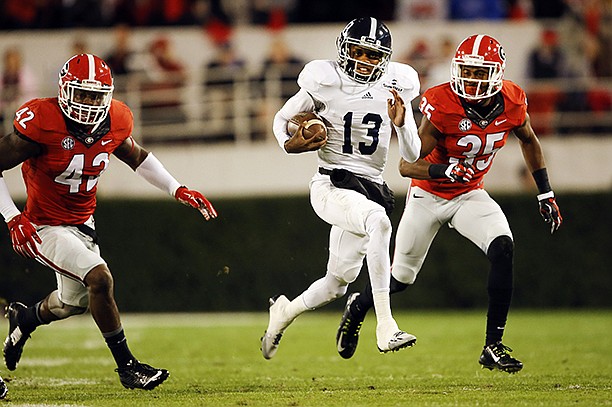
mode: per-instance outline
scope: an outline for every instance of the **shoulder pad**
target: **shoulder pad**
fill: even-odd
[[[412,67],[406,64],[395,62],[390,62],[387,68],[387,73],[386,77],[396,81],[397,86],[403,89],[404,96],[412,100],[418,96],[420,92],[420,84],[417,71]]]
[[[42,98],[40,99],[33,99],[25,103],[16,110],[15,117],[12,123],[18,132],[34,140],[40,135],[41,131],[52,130],[59,127],[60,128],[64,126],[63,116],[61,112],[56,98]]]
[[[298,78],[298,85],[303,89],[311,93],[318,93],[320,88],[334,85],[340,80],[337,72],[335,68],[335,62],[328,60],[314,60],[305,65]]]
[[[109,113],[111,117],[111,127],[113,131],[123,130],[127,130],[129,136],[133,128],[133,114],[129,107],[124,103],[118,100],[113,99],[111,103],[111,107]]]
[[[503,92],[509,100],[517,104],[526,104],[526,95],[523,89],[513,82],[508,80],[503,80]]]
[[[506,100],[506,113],[520,124],[525,120],[527,109],[527,97],[523,89],[516,84],[505,79],[503,82],[502,94]]]
[[[453,114],[462,114],[463,109],[458,98],[452,90],[449,83],[439,84],[428,89],[423,93],[419,105],[420,113],[427,114],[430,122],[441,131],[444,127],[444,124],[448,115]]]
[[[445,105],[455,101],[454,93],[450,87],[449,83],[445,83],[437,85],[431,87],[424,92],[422,96],[431,102],[439,103],[437,102],[443,102],[440,104]],[[457,101],[458,104],[458,98]]]

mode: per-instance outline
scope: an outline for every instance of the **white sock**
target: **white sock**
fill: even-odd
[[[389,321],[393,321],[390,304],[390,300],[389,289],[380,289],[373,292],[374,307],[378,325],[388,323]]]
[[[298,316],[306,311],[311,310],[311,309],[307,307],[305,303],[304,304],[303,293],[290,302],[285,309],[285,315],[289,320],[293,320]]]

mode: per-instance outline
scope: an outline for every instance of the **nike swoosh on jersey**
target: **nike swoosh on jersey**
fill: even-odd
[[[413,194],[413,197],[416,198],[424,198],[424,196],[416,195],[418,194]]]
[[[498,120],[500,121],[496,120],[495,122],[495,125],[498,126],[507,121],[507,119],[502,119],[504,120]]]
[[[103,146],[111,142],[113,140],[102,140],[101,143]]]

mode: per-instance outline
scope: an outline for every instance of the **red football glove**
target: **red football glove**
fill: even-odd
[[[450,164],[445,171],[445,175],[453,182],[457,182],[465,184],[472,180],[474,174],[474,170],[472,165],[464,161],[459,162]]]
[[[560,226],[563,220],[558,206],[555,199],[553,191],[548,192],[537,196],[539,203],[539,207],[540,213],[546,223],[550,223],[551,227],[550,233],[553,234]]]
[[[175,193],[175,198],[180,202],[188,206],[190,206],[200,211],[206,220],[209,220],[217,217],[217,213],[213,206],[201,193],[195,190],[191,190],[184,186],[180,186]]]
[[[9,229],[14,251],[20,255],[27,258],[35,258],[39,253],[36,243],[41,244],[43,243],[32,223],[23,214],[19,214],[11,219],[7,224]]]

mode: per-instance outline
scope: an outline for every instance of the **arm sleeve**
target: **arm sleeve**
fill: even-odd
[[[421,143],[420,137],[418,135],[418,131],[414,117],[411,111],[406,114],[404,126],[400,127],[393,126],[396,131],[398,138],[400,154],[403,159],[410,163],[415,162],[420,157]]]
[[[404,90],[401,95],[404,99],[406,106],[405,124],[400,128],[392,124],[398,137],[400,156],[409,163],[415,162],[420,157],[421,141],[418,135],[418,130],[412,110],[412,106],[411,102],[419,95],[420,89],[420,84],[417,71],[412,67],[406,64],[393,63],[393,68],[396,72],[401,86]]]
[[[284,143],[291,137],[287,132],[287,123],[292,117],[298,113],[306,111],[314,111],[315,107],[313,99],[308,92],[302,89],[296,93],[296,94],[286,101],[283,107],[275,115],[273,123],[273,131],[279,145],[284,150]]]
[[[11,197],[4,179],[0,174],[0,212],[4,218],[6,222],[13,218],[21,213],[14,203]]]
[[[135,170],[136,174],[143,178],[152,185],[166,192],[173,197],[176,191],[181,185],[166,169],[160,161],[150,152],[140,165]]]

